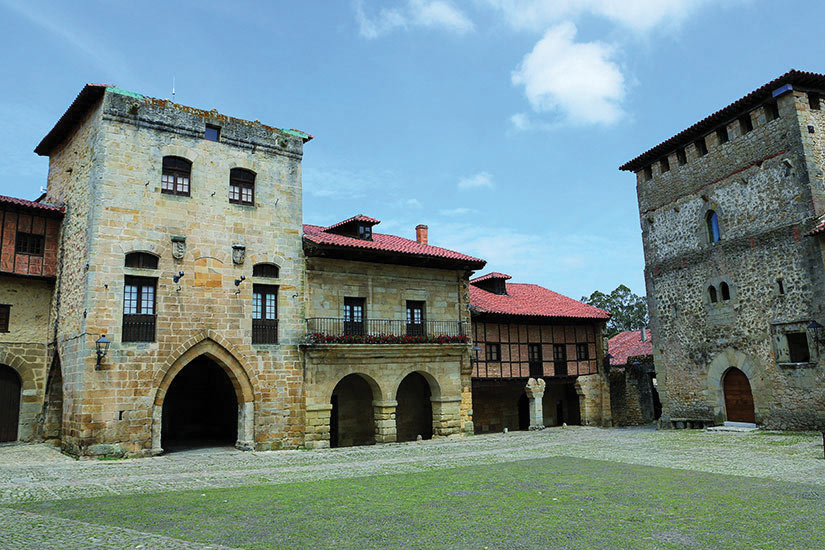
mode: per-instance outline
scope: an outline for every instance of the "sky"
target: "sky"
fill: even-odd
[[[825,44],[812,22],[825,20],[825,1],[714,0],[371,0],[246,2],[77,0],[72,2],[0,0],[0,122],[7,131],[0,132],[0,194],[34,199],[46,183],[49,162],[32,152],[86,83],[108,83],[152,97],[170,98],[174,80],[176,102],[274,126],[304,130],[316,137],[305,145],[303,163],[304,223],[328,225],[360,213],[382,220],[374,230],[414,238],[416,224],[428,224],[430,243],[487,259],[487,269],[512,274],[512,281],[536,283],[575,298],[624,285],[644,295],[643,256],[634,174],[618,171],[618,166],[790,69],[825,72]]]

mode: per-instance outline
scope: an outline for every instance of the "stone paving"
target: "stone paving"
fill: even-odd
[[[538,432],[519,432],[376,446],[304,451],[243,452],[225,448],[186,451],[150,458],[112,461],[74,460],[45,445],[0,445],[0,504],[117,494],[147,493],[207,488],[273,484],[322,479],[355,477],[429,470],[555,456],[568,456],[644,465],[825,485],[825,465],[821,434],[755,433],[717,433],[693,430],[659,431],[648,429],[605,429],[584,427],[551,428]],[[42,548],[38,541],[50,540],[50,548],[75,548],[81,540],[83,547],[166,548],[215,548],[122,529],[114,529],[0,508],[0,548]]]

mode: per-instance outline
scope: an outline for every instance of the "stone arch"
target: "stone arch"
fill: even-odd
[[[734,349],[729,348],[717,354],[709,365],[706,382],[707,394],[707,402],[717,421],[723,421],[725,417],[725,407],[723,386],[725,373],[732,367],[736,368],[744,373],[750,383],[754,404],[756,422],[760,424],[760,407],[766,400],[764,380],[756,368],[751,358],[742,352]]]
[[[698,222],[700,238],[700,242],[706,245],[713,244],[710,228],[710,218],[713,213],[716,217],[716,227],[718,228],[719,240],[725,239],[725,229],[723,220],[724,216],[724,211],[719,204],[711,200],[706,200],[702,206]]]
[[[171,247],[171,240],[168,247],[152,241],[140,239],[136,239],[134,240],[123,240],[119,242],[119,247],[124,258],[126,254],[134,252],[144,252],[152,254],[160,258],[164,257],[162,253]]]
[[[245,158],[235,158],[230,161],[227,167],[230,171],[236,168],[247,170],[253,172],[257,177],[262,171],[261,167],[258,162],[251,159]]]
[[[396,441],[412,441],[419,435],[424,439],[430,439],[440,426],[441,389],[435,377],[424,371],[412,371],[403,376],[396,386],[394,397],[396,404]]]
[[[430,387],[431,395],[434,400],[440,398],[442,394],[441,387],[435,376],[425,370],[421,369],[403,373],[403,374],[396,377],[393,381],[391,386],[392,390],[392,393],[390,397],[394,399],[402,382],[411,374],[417,373],[425,378]]]
[[[329,402],[331,406],[329,414],[329,442],[331,447],[375,444],[380,438],[378,421],[381,414],[380,408],[385,402],[381,401],[381,389],[377,382],[371,376],[358,372],[351,372],[338,379],[329,393]]]
[[[246,450],[254,448],[254,393],[253,378],[249,376],[249,371],[244,365],[243,358],[231,344],[220,337],[221,343],[212,333],[207,336],[199,339],[193,338],[186,342],[172,354],[158,373],[155,382],[156,391],[152,411],[152,448],[154,453],[162,453],[161,440],[163,403],[170,386],[176,375],[194,359],[204,356],[212,360],[226,373],[234,388],[238,406],[238,433],[236,447]]]
[[[0,363],[10,367],[17,372],[22,384],[21,388],[24,392],[28,390],[34,391],[38,391],[37,382],[34,375],[34,371],[28,363],[15,354],[0,349]]]
[[[355,371],[345,372],[340,378],[330,383],[331,387],[327,388],[325,395],[327,395],[327,400],[331,399],[333,393],[340,382],[345,378],[352,375],[358,376],[364,379],[367,383],[372,391],[374,401],[380,401],[383,397],[383,391],[379,383],[372,377],[366,373]]]

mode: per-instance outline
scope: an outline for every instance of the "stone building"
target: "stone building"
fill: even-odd
[[[659,419],[661,412],[661,405],[656,384],[656,375],[649,329],[622,332],[608,339],[610,398],[613,424],[617,426],[629,426],[649,424]]]
[[[605,357],[603,330],[609,313],[533,284],[509,283],[510,275],[493,272],[470,280],[470,300],[472,315],[473,335],[472,398],[475,433],[533,429],[564,424],[611,425],[610,396],[603,369]]]
[[[47,204],[0,196],[0,298],[0,442],[15,441],[26,441],[59,437],[59,412],[61,404],[50,398],[60,386],[59,367],[49,370],[54,353],[50,305],[57,268],[58,234],[63,213],[62,208]]]
[[[654,356],[664,425],[679,427],[742,421],[780,429],[825,428],[825,367],[822,356],[825,284],[823,261],[824,232],[817,230],[825,214],[825,183],[823,179],[825,120],[821,104],[825,88],[825,75],[790,71],[624,164],[621,169],[636,173]]]

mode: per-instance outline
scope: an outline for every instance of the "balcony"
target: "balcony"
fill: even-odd
[[[353,321],[340,318],[308,318],[307,323],[307,343],[312,344],[418,344],[431,343],[436,344],[469,343],[467,332],[470,324],[460,321],[425,321],[418,323],[408,323],[403,320],[370,319],[362,321]]]

